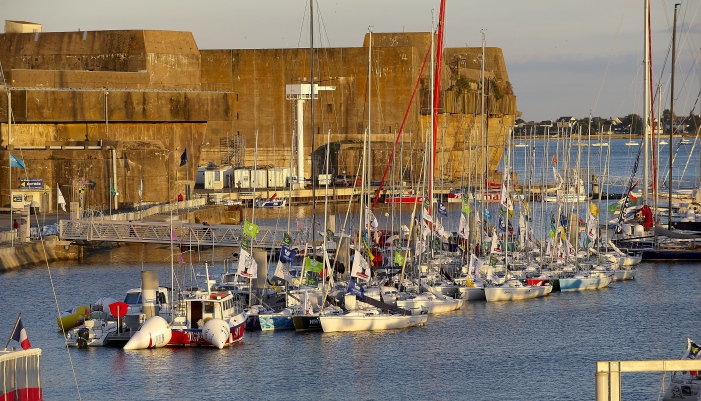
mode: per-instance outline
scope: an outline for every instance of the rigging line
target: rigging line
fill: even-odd
[[[611,64],[611,61],[613,57],[618,37],[621,31],[624,16],[628,7],[629,1],[627,1],[625,6],[623,15],[621,17],[614,41],[608,58],[606,67],[604,72],[604,76],[602,79],[597,96],[594,102],[593,111],[595,111],[598,104],[601,93],[603,89],[607,74],[609,68]]]
[[[60,308],[56,292],[54,281],[51,273],[51,269],[48,260],[48,255],[46,251],[46,244],[41,229],[38,229],[39,237],[41,244],[50,284],[51,284],[52,292],[57,313],[57,317],[61,315]],[[70,364],[79,401],[83,399],[81,395],[76,373],[69,346],[68,345],[67,339],[64,335],[64,345],[67,351]],[[9,97],[9,88],[5,81],[5,74],[0,63],[0,70],[5,88],[6,93]],[[12,123],[16,124],[13,111],[10,104],[8,104],[9,112],[10,113],[9,118]],[[10,206],[12,202],[12,184],[10,183],[9,191],[10,195]],[[27,167],[24,168],[25,178],[28,177]],[[8,140],[8,161],[10,156],[9,145],[9,137]],[[35,218],[37,223],[37,227],[39,227],[38,217],[35,213]],[[20,148],[20,155],[22,160],[24,161],[23,153]],[[62,328],[64,332],[66,331],[63,326],[63,322],[61,321]],[[8,126],[8,133],[10,132],[10,128]],[[9,208],[12,212],[12,207]]]
[[[681,70],[681,63],[679,63],[678,68],[680,71],[682,78],[682,88],[686,90],[687,94],[687,103],[691,95],[690,94],[689,86],[687,82],[689,78],[694,72],[693,70],[695,66],[699,56],[699,52],[697,51],[693,61],[690,66],[688,71],[686,75]],[[691,30],[691,26],[686,30],[686,34],[684,36],[685,40],[681,42],[678,51],[677,49],[677,60],[679,60],[679,56],[683,51],[684,46],[687,42],[689,37],[689,31]],[[696,11],[698,11],[699,7],[698,5]],[[680,98],[676,97],[675,96],[675,100]],[[671,38],[670,40],[670,48],[671,46]],[[682,25],[685,23],[682,21]],[[701,3],[698,4],[701,6]]]

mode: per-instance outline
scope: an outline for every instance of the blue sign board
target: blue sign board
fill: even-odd
[[[43,190],[44,186],[43,179],[33,178],[29,179],[20,179],[20,189],[28,189]]]

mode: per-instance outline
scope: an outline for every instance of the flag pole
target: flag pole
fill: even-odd
[[[12,331],[4,349],[6,351],[9,344],[13,337],[18,324],[21,318],[21,312],[20,312],[17,319],[15,323]]]

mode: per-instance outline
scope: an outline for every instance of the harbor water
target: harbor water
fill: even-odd
[[[620,282],[604,290],[576,293],[554,293],[544,298],[528,301],[496,303],[468,302],[462,311],[429,317],[426,327],[382,332],[334,333],[246,332],[243,343],[221,350],[206,348],[166,348],[142,351],[126,351],[114,348],[70,349],[70,356],[57,329],[51,283],[46,266],[0,274],[3,285],[0,322],[8,334],[19,311],[33,347],[42,348],[42,383],[46,400],[74,400],[78,398],[71,363],[74,369],[82,399],[262,399],[368,399],[573,400],[594,399],[595,362],[601,360],[675,359],[680,356],[687,337],[701,339],[701,318],[697,312],[699,285],[696,280],[698,266],[684,263],[640,264],[635,281]],[[127,246],[88,257],[84,264],[64,263],[51,266],[51,275],[60,307],[64,309],[93,302],[104,295],[120,299],[128,289],[139,286],[140,269],[159,270],[162,284],[169,285],[169,249],[154,246]],[[623,399],[657,399],[664,374],[623,374]],[[202,258],[222,259],[229,250],[201,252]],[[222,272],[220,263],[209,271],[214,277]],[[141,261],[163,258],[163,262],[142,264]]]

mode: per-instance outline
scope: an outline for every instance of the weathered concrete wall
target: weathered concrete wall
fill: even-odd
[[[140,89],[180,89],[195,90],[199,89],[201,67],[199,50],[190,32],[139,30],[57,32],[0,34],[0,60],[5,71],[11,71],[7,76],[8,83],[14,87],[45,87],[50,82],[60,84],[62,88],[135,88],[122,81],[120,74],[91,74],[87,72],[147,73],[148,81],[140,84]],[[48,78],[56,73],[45,74],[50,70],[58,70],[59,80]],[[12,70],[32,70],[19,72],[14,78]]]
[[[161,177],[149,201],[166,201],[169,192],[181,193],[185,178],[195,179],[197,165],[225,163],[232,152],[232,138],[243,138],[242,165],[252,166],[255,158],[259,166],[289,167],[295,137],[295,103],[285,98],[285,85],[309,82],[309,49],[199,50],[190,32],[137,30],[0,35],[0,58],[10,85],[14,125],[10,144],[7,129],[7,97],[0,95],[0,146],[39,146],[65,142],[115,140],[124,143],[131,141],[133,155],[117,155],[123,166],[134,163],[131,170],[118,166],[117,173],[127,173],[117,180],[120,202],[134,202],[136,171]],[[361,157],[358,146],[369,125],[373,154],[369,156],[375,180],[380,178],[418,78],[421,86],[408,114],[405,135],[404,169],[420,173],[429,125],[429,66],[418,76],[431,42],[431,33],[373,33],[371,86],[368,94],[368,34],[359,48],[315,49],[315,83],[336,87],[335,91],[322,91],[314,102],[313,135],[310,100],[304,106],[304,150],[307,176],[311,174],[312,137],[317,156],[319,147],[328,142],[336,143],[332,162],[335,173],[356,171]],[[441,84],[439,151],[445,153],[438,170],[443,169],[442,178],[453,179],[464,176],[462,149],[474,145],[482,133],[475,132],[474,113],[481,113],[478,85],[480,48],[446,49]],[[69,156],[47,150],[28,155],[29,167],[49,158],[47,175],[41,175],[49,185],[66,185],[79,177],[96,182],[94,204],[107,205],[111,173],[106,151],[78,152]],[[489,114],[488,137],[489,170],[495,170],[501,156],[504,127],[512,126],[517,99],[509,92],[508,76],[501,49],[486,49],[486,77],[498,85],[498,93],[488,87],[485,114]],[[190,162],[184,168],[155,167],[156,161],[175,164],[186,146]],[[149,141],[161,143],[138,148]],[[368,123],[368,102],[371,106],[371,119]],[[0,166],[0,181],[6,172]]]
[[[44,247],[41,242],[36,242],[17,244],[13,247],[6,247],[0,248],[0,271],[5,271],[22,267],[31,266],[40,266],[52,262],[60,260],[78,260],[82,255],[82,250],[80,246],[70,245],[70,241],[47,240]]]

